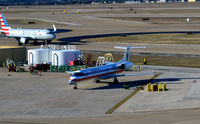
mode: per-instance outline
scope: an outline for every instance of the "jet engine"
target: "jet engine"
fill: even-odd
[[[20,45],[28,43],[28,40],[26,38],[20,37],[22,38],[16,38],[18,42],[18,45]]]
[[[127,71],[134,69],[133,68],[133,63],[131,62],[126,62],[124,65],[124,70]]]
[[[20,38],[20,42],[23,44],[26,43],[27,39],[26,41],[26,38],[22,38],[24,37]]]

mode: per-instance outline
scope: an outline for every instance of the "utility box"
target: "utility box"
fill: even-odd
[[[34,49],[28,50],[28,56],[27,54],[28,61],[28,65],[43,64],[50,64],[51,62],[51,54],[53,50],[54,49],[45,48],[42,48],[38,49]]]
[[[59,66],[65,65],[69,65],[69,62],[72,61],[78,60],[80,54],[80,50],[56,50],[58,51],[53,51],[52,54],[52,65]]]

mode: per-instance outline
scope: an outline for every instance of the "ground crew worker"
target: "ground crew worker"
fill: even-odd
[[[144,65],[148,64],[147,63],[147,59],[145,57],[144,59]]]

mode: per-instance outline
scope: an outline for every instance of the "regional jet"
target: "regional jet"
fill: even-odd
[[[144,48],[146,47],[133,47],[129,46],[131,47],[114,47],[117,48],[122,49],[126,49],[123,59],[115,63],[113,62],[109,62],[105,63],[105,65],[94,67],[77,71],[73,72],[72,71],[72,76],[70,77],[69,82],[70,85],[74,85],[74,89],[77,89],[77,83],[84,80],[90,79],[94,79],[97,81],[95,82],[100,82],[100,80],[109,79],[109,78],[113,78],[114,82],[117,83],[118,83],[118,81],[117,77],[128,76],[148,75],[157,74],[155,73],[145,73],[127,74],[116,74],[118,73],[132,69],[134,64],[133,63],[129,61],[130,51],[130,49]]]
[[[46,29],[16,29],[11,28],[7,22],[3,14],[4,13],[0,13],[1,27],[2,27],[0,31],[3,34],[8,38],[14,38],[18,41],[18,45],[27,44],[29,40],[33,40],[35,44],[36,44],[38,40],[41,40],[48,44],[49,43],[54,39],[56,38],[55,31],[56,33],[56,29],[54,24],[53,26],[54,30],[53,31]]]

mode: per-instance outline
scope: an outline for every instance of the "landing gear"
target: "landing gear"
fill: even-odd
[[[45,39],[44,41],[43,39],[44,43],[43,41],[42,45],[45,45],[46,43]]]
[[[26,44],[29,42],[26,38],[25,43]]]
[[[100,80],[95,80],[96,83],[100,83]]]
[[[47,45],[50,44],[51,40],[48,40],[46,41]]]
[[[32,43],[36,45],[37,43],[36,39],[35,41]]]
[[[46,45],[50,44],[51,40],[42,40],[44,41],[43,45],[45,45],[46,43]]]
[[[21,46],[23,44],[19,42],[18,41],[18,45]]]
[[[116,83],[116,84],[120,82],[118,80],[117,77],[114,77],[114,83]]]

